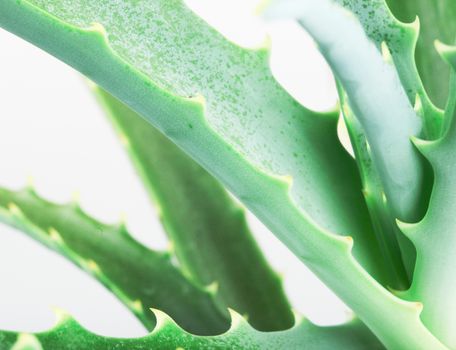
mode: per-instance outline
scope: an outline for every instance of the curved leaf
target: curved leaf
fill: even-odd
[[[453,209],[456,195],[456,184],[455,180],[456,166],[456,157],[455,153],[456,141],[456,109],[453,105],[453,113],[449,127],[445,135],[439,140],[428,142],[416,140],[417,146],[430,162],[433,168],[435,176],[435,182],[428,211],[423,219],[417,224],[401,224],[403,231],[417,247],[417,262],[411,289],[404,295],[410,299],[420,299],[425,305],[422,316],[423,321],[435,335],[450,348],[456,348],[456,336],[454,329],[456,322],[456,301],[454,297],[456,290],[456,281],[454,277],[454,273],[456,266],[456,222]],[[456,48],[441,47],[441,52],[450,63],[456,71]]]
[[[415,61],[415,52],[420,30],[419,21],[415,20],[415,22],[409,24],[401,22],[393,16],[387,5],[385,0],[372,0],[368,1],[360,0],[334,0],[352,12],[358,19],[368,37],[374,42],[379,51],[383,51],[387,56],[391,55],[391,59],[395,66],[403,86],[411,104],[414,104],[418,95],[421,102],[423,110],[423,125],[420,136],[429,139],[435,139],[441,136],[441,125],[443,117],[443,112],[434,106],[427,95],[420,77]],[[390,0],[388,3],[400,3],[406,2],[409,0],[401,1]]]
[[[142,115],[209,170],[280,238],[283,242],[347,303],[386,346],[404,349],[445,349],[442,345],[419,321],[420,304],[406,302],[392,295],[366,272],[365,268],[379,280],[383,280],[383,265],[360,190],[359,176],[352,159],[343,151],[336,138],[336,116],[315,114],[298,105],[273,79],[267,66],[267,52],[243,50],[226,41],[189,11],[179,0],[121,2],[110,0],[96,2],[57,0],[48,1],[2,0],[0,4],[0,25],[46,50],[73,66]],[[355,238],[342,236],[351,233]]]
[[[363,185],[363,193],[373,221],[376,237],[383,252],[385,263],[389,268],[389,272],[391,287],[399,290],[403,290],[409,287],[416,256],[414,248],[411,242],[400,242],[401,239],[406,240],[396,223],[396,219],[388,206],[385,196],[383,186],[371,158],[370,149],[361,125],[357,120],[347,105],[346,96],[345,92],[339,88],[339,93],[342,112],[359,169]],[[402,251],[407,248],[412,251],[406,252]]]
[[[103,90],[95,87],[95,92],[117,129],[123,144],[130,154],[146,187],[153,198],[174,251],[184,273],[200,285],[217,285],[215,297],[221,305],[222,311],[231,308],[248,317],[249,323],[258,330],[266,331],[290,328],[293,324],[294,320],[291,308],[283,291],[279,277],[271,270],[248,228],[243,209],[232,200],[218,181],[151,125],[122,103]]]
[[[166,311],[185,329],[197,334],[217,334],[226,330],[229,325],[227,315],[218,310],[212,294],[200,288],[185,278],[179,270],[172,264],[169,254],[156,252],[141,245],[129,235],[124,225],[110,226],[101,223],[89,217],[76,204],[58,205],[43,200],[31,189],[15,192],[0,188],[0,221],[19,229],[49,248],[63,255],[100,281],[128,307],[149,330],[155,326],[155,317],[149,311],[150,307],[159,308]]]
[[[309,32],[319,45],[319,49],[328,62],[347,94],[350,107],[361,124],[364,130],[371,149],[372,158],[381,179],[394,214],[401,219],[412,221],[420,218],[420,214],[417,210],[423,185],[423,166],[409,138],[421,132],[421,120],[416,114],[408,99],[394,66],[383,57],[381,53],[364,32],[362,25],[344,9],[332,1],[291,0],[289,1],[277,1],[277,6],[272,6],[269,12],[294,17]]]
[[[456,17],[456,3],[452,0],[437,0],[433,1],[421,0],[387,0],[388,4],[396,17],[402,21],[407,22],[412,22],[418,15],[420,26],[420,34],[417,41],[415,54],[417,66],[425,87],[431,99],[440,107],[444,107],[448,96],[448,81],[450,73],[449,67],[441,59],[434,47],[434,43],[437,39],[449,44],[453,44],[456,38],[456,23],[454,20]]]
[[[182,330],[165,314],[158,311],[154,311],[158,320],[156,328],[146,337],[131,339],[120,339],[101,337],[89,332],[81,327],[75,320],[64,314],[60,315],[57,325],[51,330],[34,335],[26,334],[20,335],[15,350],[78,350],[82,349],[105,350],[141,350],[152,349],[175,350],[179,349],[192,350],[223,350],[227,349],[236,350],[272,350],[283,349],[332,350],[336,348],[342,350],[348,350],[383,349],[383,347],[361,323],[354,321],[344,325],[331,327],[318,327],[305,320],[299,320],[295,326],[289,330],[263,333],[255,330],[238,314],[232,312],[232,326],[226,333],[217,336],[203,337],[194,336]],[[18,334],[14,332],[0,332],[0,350],[9,350],[16,341]]]
[[[351,233],[357,241],[354,252],[361,263],[379,279],[383,279],[378,248],[371,241],[372,230],[360,189],[359,176],[352,160],[339,143],[336,133],[336,114],[323,115],[309,111],[301,106],[275,82],[269,69],[267,50],[247,50],[230,43],[191,12],[180,0],[120,2],[112,0],[105,3],[80,1],[51,0],[23,1],[5,0],[0,5],[0,25],[63,59],[138,112],[219,178],[239,198],[252,198],[263,193],[257,187],[244,184],[250,173],[236,164],[241,162],[261,173],[291,176],[294,182],[293,199],[316,222],[323,227],[339,234]]]

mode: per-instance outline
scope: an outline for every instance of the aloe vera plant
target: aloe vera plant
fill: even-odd
[[[325,113],[314,112],[297,102],[274,78],[269,67],[269,48],[245,49],[229,41],[189,9],[183,0],[0,0],[0,26],[61,59],[94,82],[94,92],[124,144],[158,212],[173,249],[168,252],[154,252],[132,239],[123,223],[110,227],[92,218],[75,203],[57,205],[39,197],[31,187],[18,192],[0,187],[0,221],[16,228],[65,257],[100,281],[129,308],[151,333],[143,338],[122,339],[102,337],[83,328],[70,316],[62,312],[54,329],[34,334],[0,330],[0,349],[456,349],[456,278],[456,224],[452,207],[456,194],[455,171],[456,47],[452,47],[456,32],[456,3],[450,0],[272,0],[260,5],[263,20],[292,19],[311,35],[331,69],[338,86],[339,110]],[[246,222],[244,211],[227,190],[257,216],[286,246],[352,309],[357,318],[341,326],[319,327],[294,315],[277,275],[272,271],[256,244]],[[354,157],[343,148],[335,130],[340,117],[346,123]]]

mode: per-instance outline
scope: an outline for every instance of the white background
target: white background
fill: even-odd
[[[81,76],[66,65],[20,39],[0,29],[0,185],[18,189],[25,185],[27,178],[32,177],[38,192],[46,198],[60,202],[69,201],[74,191],[78,192],[83,207],[92,215],[106,222],[114,222],[124,213],[134,237],[153,248],[166,248],[167,243],[156,216],[128,159]],[[135,336],[145,334],[143,327],[111,294],[89,276],[58,255],[49,251],[19,232],[0,225],[0,329],[38,331],[50,327],[54,321],[53,306],[65,309],[87,328],[102,335]],[[252,16],[258,0],[218,0],[188,0],[191,6],[226,36],[244,46],[257,46],[265,40],[267,31],[272,47],[271,65],[275,76],[294,96],[308,107],[317,110],[327,110],[334,106],[336,99],[335,89],[329,70],[310,39],[292,23],[281,22],[266,26]],[[350,314],[344,305],[326,288],[266,229],[252,216],[251,222],[257,238],[274,268],[284,276],[286,290],[296,310],[318,324],[334,324],[346,320]]]

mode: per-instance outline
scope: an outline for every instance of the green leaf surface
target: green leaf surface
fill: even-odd
[[[418,21],[411,23],[404,23],[395,18],[388,7],[385,0],[334,0],[352,12],[360,22],[369,38],[374,42],[378,49],[391,58],[396,68],[399,77],[411,103],[415,104],[417,95],[421,102],[423,110],[423,123],[420,137],[428,139],[435,139],[441,136],[441,127],[443,116],[443,112],[439,109],[435,107],[427,95],[422,83],[415,60],[415,50],[420,30],[420,26]],[[389,3],[397,3],[410,2],[414,1],[391,0]],[[435,1],[431,1],[428,3],[435,3]]]
[[[127,306],[150,331],[155,325],[155,319],[149,308],[154,307],[166,311],[185,329],[196,334],[218,334],[229,328],[229,318],[219,310],[211,293],[199,287],[184,277],[182,273],[173,265],[169,254],[153,251],[143,246],[131,237],[123,224],[112,226],[105,225],[89,217],[74,203],[66,205],[57,205],[42,199],[31,189],[15,192],[0,188],[0,221],[19,229],[49,248],[61,254],[96,278],[103,284]]]
[[[243,209],[232,200],[219,182],[168,139],[146,121],[125,105],[100,88],[94,87],[97,96],[115,125],[120,138],[131,157],[146,187],[153,198],[182,270],[188,276],[200,285],[212,285],[217,287],[216,299],[220,302],[222,310],[233,309],[248,318],[250,324],[256,329],[266,331],[290,328],[295,323],[291,308],[283,291],[279,277],[271,270],[248,228]]]
[[[5,0],[0,5],[0,25],[45,49],[72,65],[115,96],[137,111],[223,181],[238,198],[252,199],[263,192],[256,186],[246,185],[246,179],[251,177],[235,164],[239,161],[261,173],[293,177],[293,200],[319,225],[338,234],[351,234],[357,241],[354,251],[355,255],[370,272],[382,280],[378,248],[372,245],[371,235],[372,230],[360,189],[359,177],[353,161],[339,143],[336,133],[336,114],[321,115],[303,108],[285,92],[273,78],[269,69],[267,50],[245,50],[229,42],[195,15],[180,0],[120,2],[116,1],[99,2],[54,0],[50,1],[17,1]]]
[[[383,186],[371,158],[370,150],[362,127],[348,106],[345,92],[339,86],[339,93],[342,112],[359,169],[363,185],[363,193],[373,221],[377,240],[378,240],[386,263],[390,270],[389,272],[391,287],[400,290],[409,288],[416,257],[415,249],[410,241],[400,231],[395,218],[388,206],[384,192]]]
[[[435,40],[440,40],[448,44],[453,44],[456,38],[456,2],[452,0],[436,0],[432,1],[424,0],[387,0],[389,6],[396,17],[403,22],[413,22],[418,15],[420,26],[420,34],[416,46],[415,58],[417,66],[425,87],[431,99],[440,107],[444,107],[448,96],[448,81],[450,73],[449,67],[441,59],[434,47]]]
[[[267,12],[272,16],[281,16],[295,18],[307,30],[317,43],[320,51],[327,61],[348,96],[348,104],[364,129],[371,151],[371,156],[381,179],[394,214],[401,219],[413,221],[420,218],[419,206],[423,183],[423,165],[409,138],[421,133],[421,120],[410,103],[393,64],[386,59],[366,34],[360,22],[341,6],[331,0],[296,0],[282,1],[278,0]]]
[[[100,2],[55,0],[41,1],[1,0],[0,5],[0,26],[30,41],[73,66],[147,119],[212,173],[258,217],[347,304],[387,347],[403,349],[446,349],[420,322],[421,305],[394,297],[364,269],[383,281],[383,261],[373,235],[361,190],[360,179],[353,161],[340,146],[336,134],[336,115],[318,115],[300,106],[275,82],[267,66],[267,51],[244,50],[227,41],[198,18],[179,1],[149,1],[121,2],[110,0]]]
[[[417,262],[412,285],[409,291],[405,294],[408,299],[420,299],[424,305],[422,316],[423,321],[434,334],[450,348],[456,348],[456,335],[454,331],[456,323],[456,301],[454,297],[456,290],[456,280],[454,276],[456,265],[456,219],[454,213],[456,190],[455,174],[456,170],[456,109],[454,109],[449,128],[442,138],[431,142],[416,140],[416,145],[430,162],[434,171],[435,181],[428,211],[423,219],[418,224],[401,224],[402,231],[412,240],[417,250]],[[443,47],[439,47],[443,55],[451,64],[453,69],[456,69],[456,48]]]
[[[15,350],[113,350],[148,350],[152,349],[173,350],[183,349],[188,350],[276,350],[280,349],[331,350],[335,349],[346,350],[372,350],[383,349],[383,347],[371,333],[358,320],[340,326],[326,327],[318,327],[306,320],[298,320],[294,327],[286,331],[266,332],[259,332],[254,329],[238,314],[232,312],[232,326],[226,333],[216,336],[203,337],[195,336],[185,332],[178,326],[164,313],[154,310],[158,321],[156,328],[146,337],[130,339],[109,338],[96,335],[87,331],[69,316],[62,314],[56,326],[51,330],[34,335],[26,334],[19,334],[15,332],[0,331],[0,350],[10,350],[13,345]]]

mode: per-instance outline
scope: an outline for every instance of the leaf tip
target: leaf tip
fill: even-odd
[[[215,281],[208,285],[204,288],[206,292],[207,292],[211,295],[214,296],[218,293],[219,287],[219,283],[216,281]]]
[[[11,202],[9,203],[8,203],[7,207],[10,212],[13,216],[21,217],[23,216],[23,212],[22,211],[15,203]]]
[[[107,33],[105,28],[101,23],[97,22],[92,22],[89,28],[89,29],[91,32],[95,32],[100,34],[105,37],[107,37]]]
[[[397,219],[395,220],[397,225],[404,235],[410,239],[412,239],[413,234],[416,232],[417,223],[408,223]]]
[[[157,332],[164,328],[165,327],[170,324],[177,326],[177,324],[164,312],[158,309],[154,308],[150,308],[150,309],[153,313],[155,315],[156,321],[156,325],[152,332],[152,333]]]
[[[228,308],[228,311],[230,315],[231,321],[230,331],[231,330],[233,330],[237,328],[244,323],[247,323],[244,317],[240,314],[234,310],[230,308]]]
[[[130,142],[127,136],[123,133],[119,133],[118,136],[119,140],[122,145],[122,146],[126,148],[130,146]]]
[[[143,311],[143,305],[141,301],[142,300],[137,299],[135,300],[130,301],[129,305],[130,309],[134,310],[137,313],[142,313]]]
[[[48,229],[48,233],[51,240],[56,243],[61,244],[63,243],[63,239],[59,232],[53,227],[51,227]]]
[[[20,333],[16,341],[12,347],[11,350],[41,350],[43,349],[41,344],[37,337],[35,335],[27,333]]]
[[[424,305],[422,302],[413,302],[412,305],[413,307],[417,312],[419,314],[423,311]]]
[[[452,56],[456,55],[456,46],[453,46],[445,44],[439,40],[435,40],[434,42],[434,46],[436,50],[443,59],[448,62]]]
[[[55,327],[59,327],[58,326],[63,324],[69,320],[71,318],[69,314],[63,309],[59,307],[55,306],[51,306],[51,308],[54,314],[56,319],[55,323]]]
[[[414,108],[415,112],[419,115],[423,115],[423,109],[422,100],[419,94],[417,93],[415,96]]]
[[[410,139],[413,144],[419,151],[425,155],[432,149],[433,145],[435,145],[436,141],[431,141],[422,139],[415,136],[411,136]]]
[[[393,59],[390,51],[386,42],[382,40],[381,45],[381,50],[383,61],[389,64],[391,64],[393,63]]]

